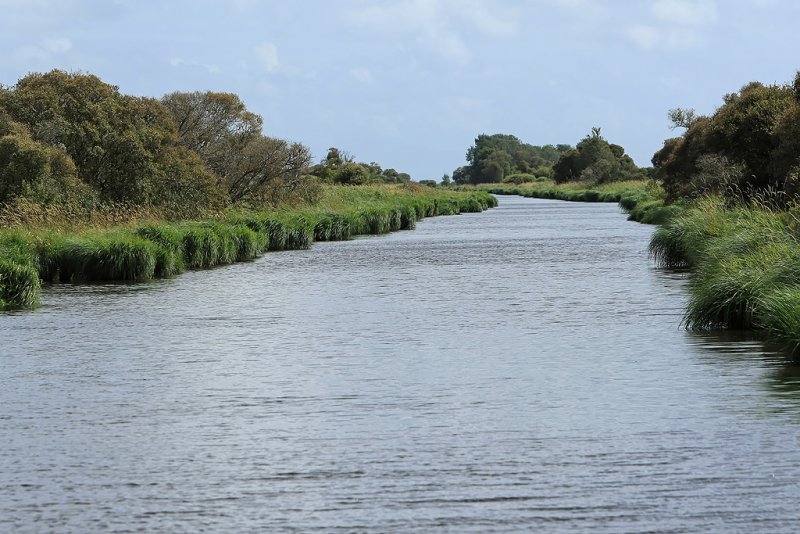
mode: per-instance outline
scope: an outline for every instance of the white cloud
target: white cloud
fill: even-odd
[[[275,71],[280,65],[277,48],[273,43],[265,42],[253,48],[253,52],[260,64],[269,72]]]
[[[187,61],[179,57],[171,58],[169,62],[172,67],[199,67],[204,69],[211,74],[215,74],[220,72],[220,68],[217,64],[209,63],[211,64],[197,62],[193,61]]]
[[[627,28],[625,32],[628,38],[642,48],[647,49],[657,48],[678,50],[692,48],[703,43],[703,32],[700,27],[712,25],[716,22],[718,17],[717,8],[714,0],[657,0],[651,4],[651,12],[654,19],[653,23],[647,24],[636,24]]]
[[[358,81],[362,83],[369,84],[373,83],[374,79],[371,71],[365,68],[359,68],[355,68],[350,71],[351,75]]]
[[[664,22],[681,25],[691,25],[698,26],[711,24],[717,21],[717,11],[716,4],[711,0],[657,0],[652,6],[652,12],[657,19]]]
[[[493,3],[489,4],[484,0],[397,0],[349,10],[345,17],[354,25],[383,34],[411,34],[418,44],[446,60],[458,64],[468,64],[473,55],[461,33],[474,32],[494,37],[507,37],[515,35],[517,31],[517,22],[513,12],[501,9]]]
[[[670,27],[662,28],[646,25],[635,25],[627,29],[627,37],[642,48],[647,49],[652,49],[657,47],[676,50],[692,48],[700,44],[701,38],[699,34],[691,29]]]

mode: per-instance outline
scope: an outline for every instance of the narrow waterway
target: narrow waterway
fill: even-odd
[[[800,369],[779,352],[746,337],[690,334],[679,327],[688,282],[682,275],[655,270],[645,252],[653,227],[627,222],[616,206],[501,197],[500,207],[485,213],[424,220],[415,231],[316,245],[310,250],[271,253],[256,261],[140,285],[57,286],[44,290],[40,310],[0,314],[0,532],[124,532],[389,531],[796,532],[800,518]]]

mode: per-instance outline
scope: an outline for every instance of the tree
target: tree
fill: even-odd
[[[553,178],[558,184],[574,180],[582,180],[594,183],[605,183],[613,181],[640,179],[645,178],[645,173],[637,167],[631,158],[626,154],[622,146],[610,143],[602,137],[600,127],[594,127],[589,134],[577,144],[575,149],[563,153],[553,168]]]
[[[668,111],[668,117],[672,124],[670,129],[683,128],[687,129],[691,127],[698,118],[694,109],[688,108],[673,108]]]
[[[229,162],[231,166],[226,173],[227,187],[231,200],[235,202],[247,199],[268,201],[274,204],[282,200],[289,193],[300,187],[300,181],[311,160],[310,153],[306,146],[299,143],[290,143],[284,140],[260,135],[241,148],[241,152]]]
[[[165,95],[161,100],[171,114],[176,125],[180,144],[199,154],[209,168],[219,177],[226,178],[229,170],[236,166],[235,159],[245,150],[249,144],[260,137],[264,120],[258,115],[248,111],[237,95],[229,93],[209,92],[175,92]]]
[[[162,102],[170,112],[177,125],[178,135],[181,145],[197,153],[216,176],[219,184],[226,190],[231,201],[256,200],[277,203],[299,188],[311,160],[310,151],[303,145],[265,136],[261,132],[263,124],[262,117],[247,110],[238,96],[230,93],[209,92],[174,92],[163,97]],[[338,150],[330,148],[329,155],[330,160],[342,160]]]
[[[536,146],[523,143],[516,136],[504,134],[495,134],[491,135],[481,134],[476,138],[473,146],[468,149],[466,157],[469,164],[463,168],[469,173],[469,179],[466,183],[500,182],[505,176],[517,173],[529,173],[538,168],[553,166],[562,154],[571,148],[569,145],[552,145]]]
[[[450,176],[446,173],[442,176],[441,183],[444,186],[450,186],[452,183]]]
[[[452,174],[452,178],[454,183],[460,185],[469,184],[472,176],[471,170],[470,166],[461,166],[454,170]]]
[[[0,108],[14,121],[27,127],[31,140],[64,151],[74,163],[77,177],[90,186],[105,200],[124,201],[142,204],[158,205],[166,201],[165,195],[169,192],[168,181],[183,183],[193,182],[193,186],[205,190],[213,186],[213,177],[198,160],[179,150],[176,127],[167,109],[158,100],[121,95],[116,86],[106,84],[95,76],[56,70],[43,74],[31,74],[23,78],[10,90],[0,91]],[[167,168],[181,170],[187,174],[179,177],[168,176]],[[174,158],[185,158],[176,162]]]
[[[722,106],[710,117],[694,117],[682,137],[665,141],[665,146],[653,156],[655,174],[661,180],[670,199],[696,196],[713,190],[747,197],[766,188],[785,189],[790,177],[795,176],[800,160],[800,112],[796,89],[800,84],[800,75],[795,78],[795,85],[766,85],[756,82],[748,83],[737,92],[725,95]]]
[[[360,164],[352,162],[345,162],[336,169],[333,175],[333,182],[346,185],[363,185],[370,182],[370,176],[366,167]]]

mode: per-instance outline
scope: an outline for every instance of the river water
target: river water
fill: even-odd
[[[775,349],[743,337],[690,334],[679,327],[688,282],[683,275],[655,270],[645,252],[652,227],[627,222],[616,206],[503,197],[499,207],[486,213],[427,219],[415,231],[316,245],[310,250],[271,253],[256,261],[140,285],[57,286],[44,290],[40,310],[0,314],[0,532],[253,532],[257,531],[428,532],[546,531],[551,532],[797,532],[800,516],[800,368]]]

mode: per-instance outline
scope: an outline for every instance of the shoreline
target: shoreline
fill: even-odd
[[[483,211],[497,205],[497,198],[485,192],[457,192],[433,189],[426,191],[385,187],[351,187],[347,190],[331,190],[340,197],[322,205],[254,212],[233,212],[214,220],[145,223],[129,227],[114,227],[100,230],[90,229],[66,234],[40,229],[0,229],[0,310],[36,308],[42,283],[139,282],[175,276],[187,270],[198,270],[252,260],[270,251],[307,249],[316,241],[337,241],[360,235],[376,235],[414,228],[417,221],[429,217]]]

